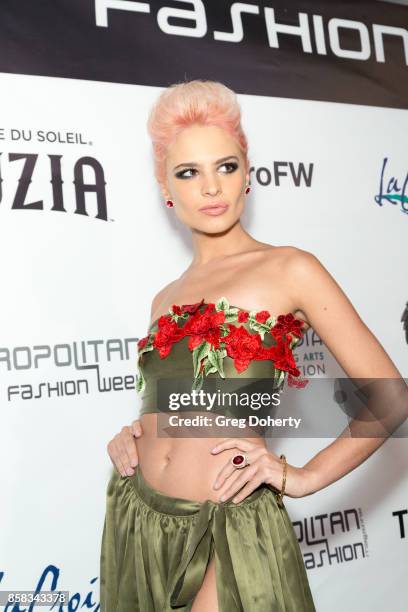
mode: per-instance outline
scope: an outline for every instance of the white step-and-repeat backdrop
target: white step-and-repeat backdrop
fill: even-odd
[[[408,7],[393,3],[305,2],[268,2],[236,3],[184,2],[184,15],[178,3],[100,1],[50,2],[40,3],[5,4],[0,27],[0,250],[1,272],[0,327],[0,590],[69,590],[69,610],[99,610],[99,559],[107,480],[112,466],[105,445],[122,426],[137,418],[140,399],[136,393],[136,341],[146,333],[153,294],[183,271],[191,259],[189,235],[163,203],[153,176],[152,153],[146,129],[147,113],[164,86],[184,79],[207,78],[224,82],[238,93],[252,161],[251,187],[242,223],[255,238],[277,245],[291,244],[315,253],[341,286],[404,376],[408,377],[407,314],[408,287],[405,262],[408,232],[408,71]],[[318,611],[405,612],[407,604],[408,515],[407,440],[402,434],[389,439],[366,463],[333,485],[307,498],[285,500],[296,529]],[[343,374],[313,329],[296,352],[303,375],[332,379]],[[333,439],[314,437],[300,439],[278,439],[270,442],[275,452],[284,452],[292,465],[302,465]],[[6,608],[14,612],[32,609],[22,604]]]

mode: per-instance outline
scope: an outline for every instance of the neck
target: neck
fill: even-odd
[[[250,236],[238,221],[236,224],[224,232],[216,234],[210,234],[194,231],[192,235],[194,254],[193,259],[189,268],[196,268],[208,264],[217,262],[229,256],[250,250],[260,244],[260,243]]]

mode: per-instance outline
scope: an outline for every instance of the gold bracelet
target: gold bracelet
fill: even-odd
[[[286,478],[287,468],[286,458],[284,454],[280,454],[280,458],[283,464],[283,474],[282,485],[281,490],[277,496],[276,499],[278,506],[283,507],[283,504],[284,505],[282,500],[285,493]]]

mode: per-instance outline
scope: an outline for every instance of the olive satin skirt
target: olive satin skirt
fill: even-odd
[[[277,506],[275,491],[263,484],[239,503],[206,501],[202,502],[165,495],[150,486],[137,465],[133,476],[122,477],[114,469],[107,488],[107,505],[101,545],[100,570],[100,612],[189,612],[204,578],[208,563],[215,553],[218,604],[220,612],[316,612],[300,548],[286,508]]]

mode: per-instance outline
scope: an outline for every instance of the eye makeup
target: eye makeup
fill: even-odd
[[[176,173],[175,176],[178,178],[183,179],[187,179],[192,177],[189,176],[184,176],[185,172],[190,171],[197,171],[197,168],[192,167],[188,167],[183,170]],[[238,167],[238,163],[234,162],[228,162],[223,164],[219,167],[225,166],[229,166],[231,168],[230,170],[226,172],[226,174],[230,174],[236,171]]]

